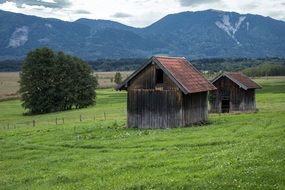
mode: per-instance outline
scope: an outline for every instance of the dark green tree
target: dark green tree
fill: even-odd
[[[24,108],[29,110],[32,114],[45,113],[66,110],[74,108],[81,108],[95,103],[96,94],[95,89],[97,86],[97,81],[93,74],[92,70],[85,62],[78,58],[65,55],[63,52],[55,53],[50,49],[46,48],[41,48],[33,51],[28,54],[23,64],[21,73],[20,74],[20,92],[22,96],[23,104],[22,104]]]
[[[115,77],[114,75],[114,80],[116,84],[120,84],[122,81],[122,77],[120,72],[116,72]]]

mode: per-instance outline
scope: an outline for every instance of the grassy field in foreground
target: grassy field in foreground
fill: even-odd
[[[0,189],[159,189],[285,189],[285,77],[268,79],[256,79],[264,88],[257,93],[257,106],[260,110],[256,113],[240,114],[209,115],[210,124],[186,128],[146,130],[130,129],[124,128],[126,120],[126,93],[109,90],[98,90],[97,106],[84,109],[36,116],[22,116],[23,111],[18,100],[0,102],[0,125],[4,123],[4,127],[0,128]],[[36,128],[29,125],[18,125],[9,128],[5,127],[7,123],[27,122],[36,119]],[[65,124],[55,125],[53,121],[55,117],[65,117]],[[90,116],[88,120],[79,121],[78,116],[82,114]],[[107,112],[107,120],[102,116],[103,112]],[[95,121],[90,118],[95,114]]]

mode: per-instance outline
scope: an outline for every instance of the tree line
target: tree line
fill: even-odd
[[[241,71],[247,68],[254,67],[259,65],[268,63],[270,64],[274,64],[285,65],[285,58],[276,58],[272,57],[274,58],[237,58],[233,59],[227,58],[221,58],[201,59],[191,61],[191,58],[190,60],[192,64],[200,70],[205,71],[213,72],[226,71]]]
[[[280,64],[276,64],[264,63],[266,64],[262,64],[248,68],[247,68],[241,71],[245,74],[252,77],[265,76],[285,76],[285,65]]]
[[[276,58],[236,58],[232,59],[228,58],[211,58],[191,60],[191,58],[187,59],[197,68],[202,71],[214,72],[225,71],[242,71],[245,69],[253,67],[257,69],[259,65],[265,64],[280,65],[285,65],[285,58]],[[135,70],[145,62],[148,60],[145,58],[123,58],[121,59],[100,59],[92,61],[86,61],[94,70],[99,71],[122,71]],[[22,62],[24,62],[20,60],[7,60],[3,61],[0,61],[0,71],[20,71]],[[263,65],[262,70],[266,69],[270,69],[270,67],[264,67]],[[272,73],[271,71],[266,73]],[[265,73],[264,71],[260,73]]]

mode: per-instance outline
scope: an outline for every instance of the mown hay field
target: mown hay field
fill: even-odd
[[[165,129],[125,129],[126,117],[126,92],[117,92],[111,89],[102,89],[97,91],[98,96],[96,105],[85,109],[34,116],[23,116],[24,111],[19,100],[13,100],[0,102],[0,189],[160,189],[285,189],[285,77],[255,79],[264,88],[258,91],[256,97],[259,111],[255,113],[229,114],[209,114],[209,124],[202,126],[194,126],[185,128]],[[65,118],[64,123],[55,124],[55,118]],[[35,120],[36,126],[32,127],[31,120]],[[83,114],[81,122],[79,116]],[[106,112],[106,121],[104,116]]]
[[[19,82],[18,84],[19,78],[19,73],[17,72],[0,72],[0,100],[3,99],[7,99],[12,98],[19,97],[19,92],[18,94],[19,86]]]
[[[0,72],[0,100],[10,99],[14,99],[19,98],[19,72]],[[116,72],[94,72],[94,75],[98,77],[99,88],[111,88],[115,86],[114,77]],[[122,79],[124,79],[128,77],[132,72],[133,71],[121,71]]]

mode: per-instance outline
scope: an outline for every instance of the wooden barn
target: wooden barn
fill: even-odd
[[[207,96],[209,91],[216,89],[199,71],[184,58],[180,57],[171,57],[155,56],[150,59],[131,75],[120,85],[117,88],[117,90],[128,90],[127,103],[128,118],[127,127],[134,128],[169,128],[189,125],[200,122],[206,121],[208,116],[208,101]]]
[[[260,89],[261,87],[256,83],[250,79],[250,78],[239,72],[225,72],[216,77],[211,83],[218,89],[210,93],[210,112],[215,113],[239,112],[248,112],[256,110],[255,93],[255,89]]]

